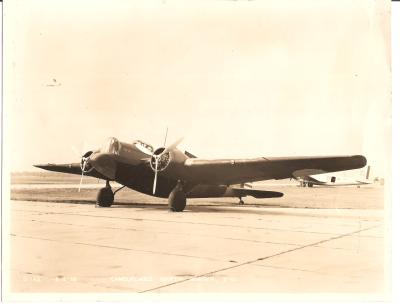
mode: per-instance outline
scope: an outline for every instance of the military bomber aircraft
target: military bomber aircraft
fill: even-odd
[[[137,140],[132,143],[124,143],[111,136],[101,149],[86,152],[81,158],[80,163],[58,164],[40,164],[34,166],[46,170],[81,175],[81,183],[84,175],[106,180],[105,187],[100,189],[97,196],[97,205],[107,207],[112,205],[116,193],[124,186],[145,194],[168,199],[170,210],[179,212],[185,210],[187,198],[201,198],[236,197],[240,199],[239,203],[243,204],[242,197],[251,196],[258,198],[265,198],[282,197],[284,193],[246,188],[246,183],[273,179],[277,180],[288,178],[361,168],[366,165],[366,159],[363,155],[343,156],[291,157],[264,157],[249,159],[201,159],[186,151],[182,151],[177,148],[182,139],[169,146],[165,145],[156,149],[142,141]],[[116,181],[123,186],[113,192],[109,181]]]

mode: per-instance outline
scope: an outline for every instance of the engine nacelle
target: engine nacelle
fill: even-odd
[[[153,171],[158,172],[167,176],[178,179],[181,177],[181,170],[185,161],[188,157],[184,153],[179,150],[175,148],[171,150],[166,149],[163,147],[159,147],[161,148],[156,149],[153,154],[150,161],[150,165]]]

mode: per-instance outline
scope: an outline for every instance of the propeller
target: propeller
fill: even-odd
[[[164,170],[169,163],[170,159],[170,155],[169,153],[178,146],[180,142],[184,139],[183,137],[178,140],[169,146],[165,148],[168,132],[168,128],[167,126],[166,134],[164,140],[164,147],[159,148],[155,150],[153,155],[152,156],[150,164],[154,171],[155,172],[153,184],[153,195],[155,194],[156,190],[158,174],[158,172]],[[158,166],[161,164],[161,167]],[[153,162],[154,160],[154,164],[153,166]]]
[[[81,174],[80,181],[78,189],[78,192],[80,192],[83,181],[84,174],[87,172],[91,171],[92,167],[90,166],[89,159],[90,155],[94,152],[92,151],[87,151],[87,152],[83,154],[84,151],[86,147],[86,142],[82,142],[81,146],[81,150],[79,150],[74,146],[71,147],[72,151],[78,156],[80,157],[81,161],[80,163],[81,167]]]
[[[82,155],[84,155],[85,151],[88,147],[86,141],[84,140],[80,142],[80,144],[79,148],[74,145],[71,145],[71,149],[77,158],[82,158]]]
[[[82,169],[81,176],[78,191],[79,193],[81,189],[81,187],[83,180],[84,173],[90,171],[90,168],[88,171],[86,168],[88,164],[89,158],[92,153],[93,152],[89,151],[82,156],[81,161],[81,171]],[[90,153],[90,154],[87,153],[91,152]],[[86,156],[87,155],[89,156]]]

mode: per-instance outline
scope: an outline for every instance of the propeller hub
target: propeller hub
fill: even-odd
[[[150,163],[150,165],[153,171],[157,172],[165,170],[169,164],[171,159],[171,154],[170,152],[165,150],[165,148],[161,147],[154,151],[154,153],[151,158]]]
[[[80,163],[82,172],[85,173],[90,172],[93,168],[93,167],[90,163],[90,157],[93,152],[94,151],[88,151],[82,156],[81,161]]]

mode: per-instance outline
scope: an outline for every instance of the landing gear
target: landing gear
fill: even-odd
[[[114,200],[114,194],[111,188],[112,187],[105,187],[100,189],[97,195],[97,204],[102,207],[110,207],[112,204]]]
[[[114,192],[113,192],[111,187],[108,180],[107,182],[106,180],[106,187],[100,189],[97,195],[97,204],[101,207],[109,207],[113,204],[114,200],[114,195],[120,190],[126,186],[123,186],[119,188]]]
[[[238,205],[244,205],[244,202],[241,197],[239,197],[239,201]]]
[[[171,192],[168,198],[168,202],[170,211],[176,212],[180,212],[184,210],[186,206],[186,195],[184,191],[183,192],[183,187],[180,181],[179,181],[177,185]]]
[[[300,181],[300,187],[313,187],[314,184],[311,182],[302,181],[301,183]]]

